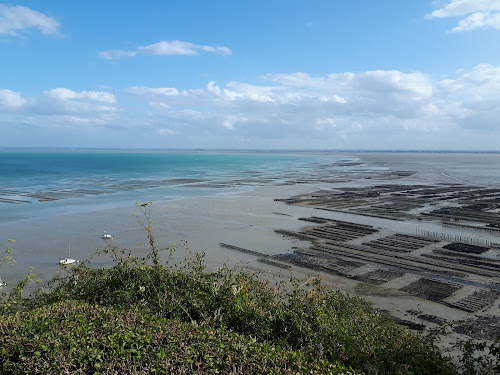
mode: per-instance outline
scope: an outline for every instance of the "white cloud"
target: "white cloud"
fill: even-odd
[[[297,72],[298,73],[286,74],[268,74],[265,78],[272,82],[277,82],[281,84],[286,86],[297,87],[301,87],[320,88],[325,86],[326,82],[325,78],[321,77],[315,78],[310,77],[307,73]]]
[[[446,79],[438,82],[437,84],[439,89],[446,91],[447,95],[461,96],[464,99],[476,98],[481,99],[488,97],[492,97],[496,98],[500,96],[500,66],[493,66],[489,64],[478,64],[472,71],[462,73],[457,79]]]
[[[311,77],[298,73],[287,75],[268,75],[264,78],[276,85],[259,85],[237,82],[229,82],[224,88],[211,81],[204,88],[184,91],[180,92],[174,88],[157,88],[135,87],[127,88],[126,92],[145,99],[152,103],[163,102],[170,108],[206,108],[232,110],[240,110],[248,118],[271,118],[286,117],[288,112],[302,111],[312,114],[334,112],[341,115],[360,111],[406,117],[421,110],[428,105],[433,95],[433,83],[427,76],[417,73],[406,74],[398,71],[369,71],[356,74],[352,73],[332,74],[325,77]],[[301,80],[295,80],[299,75]]]
[[[70,101],[87,100],[96,102],[100,102],[108,104],[116,104],[116,99],[113,94],[106,92],[86,91],[76,92],[66,88],[56,88],[50,90],[44,91],[43,94],[47,97],[62,101]]]
[[[465,31],[485,27],[489,27],[497,29],[500,29],[500,13],[491,14],[485,13],[475,13],[459,21],[458,26],[454,27],[451,31],[454,32]]]
[[[134,57],[138,54],[163,55],[177,56],[182,55],[199,55],[200,51],[215,53],[223,55],[229,55],[233,52],[227,47],[219,46],[197,45],[193,43],[176,40],[164,41],[145,46],[138,46],[134,51],[120,50],[111,50],[99,52],[99,56],[105,59],[119,59],[125,57]]]
[[[186,91],[180,91],[175,88],[152,88],[141,86],[133,86],[126,89],[125,88],[125,92],[136,95],[162,96],[173,96],[186,95]]]
[[[500,11],[500,2],[497,0],[452,0],[443,7],[432,12],[428,17],[431,18],[439,18],[452,17],[463,16],[467,14],[478,12],[483,12]]]
[[[143,98],[150,106],[150,120],[159,124],[166,123],[179,136],[183,134],[202,135],[207,139],[223,139],[231,134],[232,139],[261,140],[270,140],[282,137],[295,137],[298,142],[312,139],[325,147],[327,140],[341,138],[346,142],[373,142],[371,149],[386,141],[390,134],[404,134],[411,138],[427,137],[435,143],[434,137],[448,139],[447,131],[459,133],[466,129],[480,129],[500,137],[499,127],[490,113],[500,114],[497,104],[500,100],[500,67],[488,65],[478,65],[473,70],[437,81],[422,73],[406,73],[398,71],[369,71],[357,73],[347,72],[314,77],[304,73],[280,74],[269,74],[262,78],[269,84],[253,84],[241,82],[230,82],[222,86],[210,80],[205,87],[182,91],[171,88],[130,88],[125,91],[138,99]]]
[[[334,108],[338,111],[347,112],[363,102],[362,110],[367,113],[390,113],[395,116],[402,117],[408,116],[412,111],[417,113],[432,95],[433,91],[433,83],[426,75],[419,73],[405,73],[397,71],[383,71],[379,70],[362,72],[357,74],[351,72],[341,73],[333,73],[323,77],[312,77],[303,73],[268,75],[264,78],[280,84],[288,89],[276,100],[285,101],[294,97],[294,102],[301,103],[309,102],[314,103],[316,108]]]
[[[135,51],[115,50],[109,50],[107,51],[103,51],[98,53],[98,56],[102,58],[110,60],[123,58],[124,57],[132,57],[136,56],[137,53]]]
[[[218,46],[214,47],[210,46],[195,46],[198,48],[202,50],[207,52],[211,52],[223,55],[228,55],[232,54],[232,52],[230,48],[223,46]]]
[[[197,55],[198,53],[197,49],[193,43],[174,40],[175,41],[163,41],[143,47],[138,47],[137,50],[142,53],[148,54],[159,55]]]
[[[5,89],[0,89],[0,108],[3,108],[5,110],[13,109],[21,107],[25,104],[26,100],[22,98],[21,94],[20,93]]]
[[[89,116],[98,113],[112,113],[117,111],[116,103],[116,99],[113,94],[106,92],[86,91],[76,92],[66,88],[57,88],[49,90],[43,91],[41,96],[32,101],[32,106],[40,111],[57,113],[78,114],[86,114]]]
[[[434,11],[426,16],[427,19],[439,18],[460,17],[468,16],[459,21],[457,26],[449,30],[452,32],[466,31],[481,28],[489,28],[500,29],[500,0],[452,0],[444,6]]]
[[[244,122],[247,120],[246,117],[238,115],[226,115],[223,122],[223,127],[230,130],[234,129],[235,124],[239,122]]]
[[[54,88],[56,89],[45,90],[39,96],[25,98],[19,93],[4,89],[0,90],[0,109],[5,115],[14,114],[24,118],[23,122],[43,126],[55,125],[68,127],[75,126],[105,126],[110,124],[117,120],[119,110],[115,96],[109,92],[87,91],[82,91],[78,92],[65,88]]]
[[[438,82],[436,86],[439,93],[440,102],[436,103],[440,108],[442,114],[459,125],[464,128],[479,129],[500,130],[500,124],[497,119],[500,118],[500,108],[498,104],[500,101],[500,66],[496,67],[488,64],[482,64],[477,66],[470,72],[463,73],[455,79],[449,79]]]
[[[55,35],[59,34],[60,25],[57,20],[42,13],[23,6],[13,6],[0,4],[0,34],[17,36],[31,28],[36,28],[44,34],[50,34]]]
[[[277,89],[274,87],[253,85],[246,83],[233,82],[229,82],[227,85],[228,89],[219,90],[219,95],[223,95],[226,99],[234,101],[235,100],[248,100],[262,102],[275,102],[273,91]],[[208,85],[214,85],[214,82],[212,82]]]
[[[327,77],[311,77],[307,74],[303,73],[283,74],[269,74],[265,77],[268,81],[279,83],[287,87],[293,87],[305,89],[306,91],[331,93],[333,89],[336,94],[332,97],[336,101],[345,103],[346,98],[337,93],[347,93],[356,92],[359,90],[370,92],[374,90],[383,93],[391,95],[404,95],[408,94],[415,99],[423,99],[432,94],[432,86],[430,81],[424,74],[418,73],[412,73],[408,74],[397,71],[386,71],[379,70],[375,71],[368,71],[356,74],[350,72],[329,74]],[[356,95],[360,95],[359,91]]]
[[[211,81],[202,87],[185,90],[174,87],[158,87],[132,86],[115,95],[107,91],[76,91],[66,88],[56,88],[44,91],[34,97],[24,97],[21,93],[5,89],[0,90],[0,124],[15,123],[33,124],[41,129],[50,126],[70,128],[120,129],[120,138],[132,132],[129,143],[121,147],[133,147],[139,134],[145,139],[150,139],[151,147],[208,147],[329,148],[333,147],[354,148],[472,148],[497,149],[500,136],[500,66],[482,64],[469,71],[459,71],[455,75],[435,80],[425,74],[378,70],[355,73],[343,72],[317,76],[301,73],[265,75],[260,82],[232,82],[221,84]],[[122,95],[126,95],[126,106],[118,105]],[[456,143],[458,135],[462,135],[460,144]]]

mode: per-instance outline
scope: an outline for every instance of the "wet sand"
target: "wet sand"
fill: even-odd
[[[258,265],[254,258],[243,254],[236,254],[220,247],[219,242],[236,243],[243,247],[255,248],[273,255],[288,252],[297,241],[284,238],[274,233],[274,228],[285,228],[297,231],[302,225],[298,217],[311,214],[312,210],[307,208],[288,206],[273,200],[285,192],[279,187],[262,187],[249,192],[210,198],[197,198],[153,203],[152,216],[156,245],[166,248],[175,243],[177,250],[174,258],[183,258],[186,248],[193,252],[205,252],[207,263],[211,266],[246,264]],[[2,277],[5,282],[22,276],[30,266],[45,280],[60,272],[60,267],[57,263],[59,257],[66,257],[68,253],[68,244],[71,244],[71,258],[84,260],[94,253],[96,249],[111,245],[130,250],[139,256],[145,255],[145,251],[141,243],[147,241],[147,234],[141,227],[137,219],[143,217],[137,205],[122,208],[28,220],[23,222],[4,225],[0,227],[0,237],[5,243],[8,238],[15,239],[13,256],[18,263],[2,269]],[[288,188],[287,193],[300,193],[311,189],[299,187],[292,189]],[[114,236],[112,241],[100,239],[103,230]]]
[[[409,272],[378,285],[318,269],[302,267],[275,259],[280,255],[293,255],[297,249],[309,249],[311,241],[278,234],[275,230],[298,232],[312,224],[297,219],[312,216],[377,227],[379,238],[395,234],[414,235],[419,231],[437,233],[450,236],[478,237],[482,240],[494,243],[499,241],[499,232],[489,232],[453,226],[445,226],[436,218],[417,220],[418,209],[407,211],[412,215],[393,218],[367,214],[366,207],[357,210],[356,206],[324,210],[313,205],[296,205],[274,200],[310,194],[316,191],[338,192],[347,189],[374,188],[381,185],[406,186],[446,184],[477,185],[487,188],[500,185],[500,155],[448,155],[363,153],[358,156],[372,168],[363,168],[363,164],[354,170],[336,171],[331,173],[329,182],[315,181],[315,175],[305,181],[292,181],[281,185],[253,186],[242,192],[214,197],[196,198],[153,203],[152,213],[156,244],[161,247],[176,246],[173,262],[183,259],[188,248],[192,253],[205,252],[208,269],[226,265],[243,267],[260,272],[271,277],[278,275],[305,277],[312,275],[322,277],[325,283],[340,291],[365,298],[381,311],[387,313],[406,324],[414,323],[428,330],[437,327],[441,321],[465,320],[480,316],[500,317],[499,299],[479,311],[473,313],[450,307],[440,301],[432,301],[401,289],[419,280],[419,275]],[[97,249],[109,245],[126,248],[138,255],[145,255],[141,242],[147,242],[146,234],[133,215],[139,212],[136,206],[36,219],[0,226],[0,239],[5,242],[7,238],[15,238],[14,257],[18,263],[2,269],[2,278],[8,282],[19,279],[31,265],[42,280],[49,280],[53,275],[66,272],[57,263],[59,257],[67,256],[68,244],[71,244],[71,257],[82,260],[87,258]],[[225,247],[222,243],[270,256],[285,268],[259,261],[262,257]],[[453,302],[470,295],[474,289],[465,286],[446,300]],[[369,272],[377,269],[374,265],[357,268],[356,273]],[[114,236],[112,242],[99,238],[103,230]],[[108,258],[96,258],[94,265],[110,265]],[[458,337],[456,333],[445,337],[444,343]],[[438,208],[444,204],[438,202],[434,205]],[[379,171],[374,171],[373,166],[381,167]],[[498,257],[493,251],[490,256]]]

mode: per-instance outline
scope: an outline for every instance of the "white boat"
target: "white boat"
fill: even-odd
[[[77,263],[80,261],[70,258],[63,258],[59,260],[59,264],[62,265],[67,265]]]
[[[2,281],[1,276],[0,279],[0,287],[3,286],[8,285],[6,283]]]
[[[101,237],[103,239],[112,239],[112,236],[109,234],[108,234],[104,231]]]
[[[71,259],[70,252],[70,245],[69,243],[68,258],[60,258],[59,263],[61,265],[67,265],[72,264],[80,262],[79,261],[72,258]]]

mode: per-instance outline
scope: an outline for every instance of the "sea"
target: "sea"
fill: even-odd
[[[326,166],[340,171],[357,167],[357,157],[306,153],[274,152],[181,152],[114,150],[110,151],[58,150],[13,151],[3,150],[0,154],[0,224],[71,213],[88,212],[120,207],[151,201],[157,202],[197,197],[222,195],[250,188],[254,185],[269,183],[277,184],[319,173]]]
[[[322,189],[334,189],[337,184],[355,187],[361,184],[396,183],[454,183],[499,187],[500,183],[500,153],[414,152],[221,151],[109,150],[55,149],[6,149],[0,149],[0,257],[9,239],[15,239],[13,256],[18,263],[12,266],[2,265],[0,276],[10,283],[24,275],[30,266],[45,280],[64,271],[58,264],[59,257],[68,255],[70,244],[72,257],[84,260],[105,244],[100,236],[105,229],[114,236],[112,245],[123,248],[140,250],[144,234],[133,215],[136,205],[154,201],[155,207],[156,239],[163,245],[185,241],[195,251],[206,251],[212,262],[255,262],[254,258],[221,249],[218,243],[223,242],[261,251],[284,252],[297,245],[273,233],[275,228],[299,230],[302,224],[297,218],[316,214],[309,208],[292,206],[273,200]],[[411,171],[415,173],[404,179],[392,178],[394,171]],[[408,227],[397,228],[411,233],[415,231],[415,223],[405,223]],[[373,218],[362,217],[359,221],[371,225]]]

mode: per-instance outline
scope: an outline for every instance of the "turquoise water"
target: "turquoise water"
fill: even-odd
[[[4,151],[0,153],[0,224],[36,217],[97,210],[130,205],[140,201],[160,201],[198,196],[225,194],[257,184],[270,183],[278,184],[292,178],[311,175],[312,170],[349,158],[330,155],[270,153],[158,152],[121,152],[29,151],[18,152]],[[188,179],[192,181],[178,181]]]
[[[153,178],[157,179],[188,178],[222,178],[230,176],[236,176],[253,171],[266,172],[272,172],[297,163],[301,164],[311,157],[285,155],[237,154],[162,153],[137,153],[115,152],[108,153],[36,152],[21,153],[5,152],[0,154],[0,174],[2,178],[2,186],[13,187],[55,186],[75,183],[75,179],[120,179],[124,180]]]
[[[441,183],[474,184],[497,187],[500,182],[500,154],[370,153],[348,154],[189,152],[66,151],[56,150],[39,152],[34,150],[14,152],[0,148],[0,247],[10,238],[16,239],[14,253],[17,265],[2,269],[2,277],[9,282],[25,275],[27,267],[32,266],[47,279],[62,271],[57,262],[59,256],[66,256],[69,243],[76,259],[85,259],[96,249],[106,245],[99,235],[105,230],[114,236],[113,245],[140,252],[144,234],[133,215],[137,212],[134,203],[172,201],[168,204],[155,206],[156,239],[161,247],[187,240],[187,246],[194,252],[206,251],[213,263],[220,264],[228,254],[218,246],[220,242],[236,244],[248,249],[272,249],[276,251],[288,251],[291,243],[271,230],[275,228],[297,230],[302,224],[296,218],[314,214],[311,209],[275,202],[274,198],[289,197],[299,192],[335,188],[339,182],[351,187],[382,184]],[[407,224],[406,233],[414,233],[415,223],[396,222],[392,228],[397,231]],[[392,179],[391,171],[415,171],[409,178]],[[231,253],[230,260],[236,262],[249,260]],[[371,217],[362,217],[360,223],[374,225]],[[218,199],[185,199],[211,196]],[[224,199],[230,194],[239,193],[232,199]],[[339,213],[338,219],[345,220],[344,213]]]

